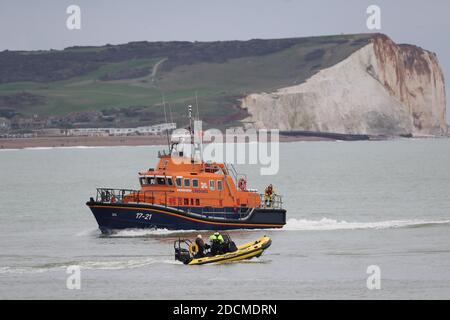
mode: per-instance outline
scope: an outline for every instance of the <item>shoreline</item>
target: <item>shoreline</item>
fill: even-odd
[[[33,148],[47,148],[70,147],[105,147],[128,146],[150,146],[167,145],[167,136],[81,136],[79,137],[44,137],[22,138],[0,138],[0,150],[13,150]],[[306,136],[294,136],[280,135],[280,142],[313,141],[336,141],[339,140],[328,137]],[[414,139],[446,138],[444,137],[411,137]],[[373,138],[365,141],[372,141],[389,140],[393,138],[378,139]]]
[[[45,148],[72,147],[102,147],[125,146],[150,146],[167,145],[167,136],[94,136],[96,137],[83,136],[79,137],[44,137],[22,138],[0,138],[0,150],[5,149]],[[280,142],[307,141],[335,141],[335,139],[316,137],[301,137],[281,136],[280,134]]]
[[[0,149],[14,149],[37,148],[77,147],[101,147],[124,146],[158,145],[167,145],[167,137],[163,136],[115,136],[97,137],[81,136],[79,137],[44,137],[22,138],[0,138]]]

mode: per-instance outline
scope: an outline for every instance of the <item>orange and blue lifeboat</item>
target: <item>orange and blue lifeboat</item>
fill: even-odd
[[[141,186],[140,190],[104,188],[97,188],[97,194],[86,203],[94,215],[102,232],[109,233],[115,230],[135,228],[152,228],[174,230],[221,230],[244,229],[261,229],[282,228],[286,222],[286,210],[282,208],[282,199],[279,194],[261,195],[255,190],[247,189],[247,176],[237,174],[233,166],[223,164],[200,161],[195,161],[190,158],[181,159],[170,154],[160,154],[157,167],[139,173],[139,181]]]

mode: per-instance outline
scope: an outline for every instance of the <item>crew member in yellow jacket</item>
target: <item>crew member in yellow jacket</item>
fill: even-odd
[[[211,242],[211,249],[210,251],[213,256],[224,253],[223,250],[224,239],[222,235],[218,232],[215,232],[214,234],[209,237],[209,238]]]

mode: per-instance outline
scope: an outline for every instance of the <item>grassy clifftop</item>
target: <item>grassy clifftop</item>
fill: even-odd
[[[233,125],[245,116],[245,112],[239,108],[237,99],[248,93],[269,91],[303,82],[313,74],[337,63],[369,42],[371,34],[264,40],[207,42],[136,42],[120,45],[110,45],[95,47],[72,47],[59,51],[4,51],[0,53],[0,117],[11,119],[24,118],[36,115],[55,119],[53,126],[92,126],[115,126],[144,125],[161,122],[164,118],[161,102],[162,92],[170,107],[175,121],[182,125],[185,120],[185,105],[194,103],[194,97],[197,92],[201,117],[210,125],[219,126]]]

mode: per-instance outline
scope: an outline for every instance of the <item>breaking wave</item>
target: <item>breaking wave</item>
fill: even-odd
[[[280,230],[297,231],[301,231],[308,230],[315,231],[338,230],[374,229],[404,228],[413,227],[420,227],[446,224],[450,224],[450,220],[422,220],[418,219],[410,220],[391,220],[375,222],[354,222],[340,221],[333,219],[325,218],[318,220],[297,219],[292,218],[287,221],[285,227]]]

